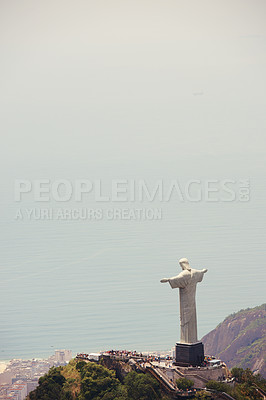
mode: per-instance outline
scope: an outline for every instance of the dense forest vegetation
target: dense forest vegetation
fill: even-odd
[[[123,381],[118,380],[114,371],[92,362],[88,363],[81,361],[72,360],[67,366],[63,367],[51,368],[47,374],[39,379],[39,386],[29,394],[28,400],[132,400],[166,400],[170,399],[160,388],[159,383],[150,375],[133,371],[127,374]],[[237,400],[259,400],[262,398],[260,391],[266,391],[266,380],[259,375],[254,376],[250,370],[239,368],[234,368],[230,371],[235,378],[236,383],[233,388],[224,383],[215,381],[210,381],[205,385],[209,392],[203,390],[195,393],[195,399],[212,399],[212,391],[217,392],[225,392],[229,394]],[[193,381],[186,379],[179,379],[176,383],[180,390],[189,390],[193,385]]]
[[[133,371],[126,376],[122,383],[115,377],[115,372],[95,363],[86,363],[83,361],[77,362],[73,360],[65,367],[51,368],[48,374],[40,378],[38,387],[28,395],[29,400],[114,400],[140,400],[167,399],[162,394],[158,382],[151,376],[144,374],[140,374]]]

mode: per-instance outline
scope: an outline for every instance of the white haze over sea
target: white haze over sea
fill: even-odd
[[[58,348],[72,349],[74,353],[117,348],[137,350],[163,350],[171,348],[179,338],[178,292],[159,282],[161,278],[173,276],[179,272],[178,258],[187,257],[193,267],[209,269],[197,289],[198,326],[199,338],[210,331],[230,313],[265,302],[265,80],[265,1],[146,1],[45,1],[1,1],[0,45],[3,61],[0,66],[1,92],[1,159],[0,322],[0,359],[46,357]],[[209,201],[203,196],[200,201],[181,200],[175,196],[168,201],[97,202],[91,195],[78,204],[73,199],[65,203],[35,201],[32,193],[23,195],[21,202],[14,202],[14,181],[22,179],[32,181],[43,179],[76,181],[82,179],[104,181],[103,190],[109,190],[112,180],[144,180],[150,185],[161,179],[166,186],[172,180],[178,180],[183,188],[190,180],[199,181],[204,195],[207,181],[232,180],[237,199],[230,201]],[[18,209],[65,208],[162,208],[162,220],[62,220],[14,219]],[[249,200],[239,201],[239,181],[249,182]]]

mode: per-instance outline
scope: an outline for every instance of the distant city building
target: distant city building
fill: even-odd
[[[12,385],[0,385],[0,400],[24,400],[28,394],[27,389],[27,383],[20,381],[18,381],[18,382]]]
[[[72,351],[70,350],[56,350],[55,353],[55,361],[59,363],[63,363],[68,362],[71,360],[72,356]]]
[[[52,366],[65,365],[72,359],[72,352],[69,350],[56,350],[55,354],[46,360],[39,360],[35,359],[29,360],[14,359],[10,361],[3,373],[0,373],[0,400],[24,400],[29,393],[37,388],[39,378],[47,373]]]

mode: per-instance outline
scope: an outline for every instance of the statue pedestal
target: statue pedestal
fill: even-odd
[[[200,366],[204,360],[204,347],[202,342],[199,342],[190,344],[182,343],[176,343],[175,352],[175,360],[174,365],[185,366]]]

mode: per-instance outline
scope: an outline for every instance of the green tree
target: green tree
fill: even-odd
[[[186,390],[190,389],[194,386],[194,382],[192,380],[185,378],[180,378],[176,380],[176,386],[181,390]]]
[[[230,387],[225,383],[220,382],[213,380],[211,380],[207,382],[206,387],[208,389],[217,390],[215,391],[229,393],[230,391]]]
[[[233,391],[232,392],[232,396],[238,400],[261,400],[262,397],[261,396],[257,391],[255,387],[247,383],[243,383],[241,384],[237,384]]]
[[[211,394],[205,391],[205,390],[201,390],[195,394],[195,399],[200,400],[210,400],[212,398]]]
[[[232,396],[239,400],[256,400],[261,398],[259,391],[260,388],[264,392],[266,389],[266,381],[260,374],[254,375],[250,369],[246,369],[235,367],[231,370],[232,375],[235,379],[237,383],[235,387],[232,391]]]
[[[231,373],[232,375],[238,382],[241,381],[244,370],[243,368],[234,367],[231,369]]]
[[[139,373],[132,371],[126,376],[124,380],[124,384],[127,390],[128,400],[152,400],[161,399],[160,388],[159,383],[152,377],[150,375]]]
[[[29,399],[32,400],[73,400],[71,393],[65,393],[63,386],[66,380],[61,374],[61,369],[52,367],[49,372],[39,379],[39,384],[37,388],[29,394]]]
[[[78,361],[76,364],[76,369],[80,372],[83,368],[84,367],[85,367],[87,363],[84,361]]]
[[[117,398],[121,384],[115,376],[115,372],[95,363],[85,363],[85,365],[79,363],[78,367],[80,371],[81,377],[81,383],[80,400],[98,400],[102,399],[107,400],[111,400]]]

